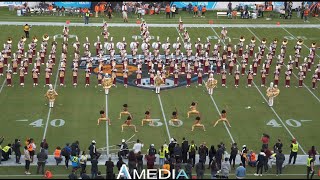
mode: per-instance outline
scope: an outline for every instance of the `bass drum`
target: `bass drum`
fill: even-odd
[[[131,42],[130,44],[130,48],[133,49],[135,49],[137,46],[136,42]]]
[[[159,44],[155,42],[154,43],[153,41],[152,46],[154,49],[158,49],[159,48]]]
[[[141,46],[141,49],[144,50],[147,48],[147,45],[144,41]]]
[[[176,43],[175,44],[174,42],[173,47],[175,50],[178,46],[178,44]]]
[[[111,44],[107,42],[104,44],[104,48],[108,50],[108,52],[111,48]]]

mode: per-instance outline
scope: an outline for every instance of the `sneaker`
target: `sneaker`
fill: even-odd
[[[257,172],[256,174],[255,172],[254,176],[258,176]]]
[[[262,174],[259,175],[262,176]]]

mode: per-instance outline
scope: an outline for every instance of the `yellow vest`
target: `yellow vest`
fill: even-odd
[[[169,153],[169,151],[168,146],[166,146],[163,148],[164,152]]]
[[[310,167],[311,165],[311,160],[313,160],[313,158],[309,158],[308,156],[307,163],[307,167]]]
[[[292,143],[292,152],[298,152],[298,144],[296,143],[297,144]]]
[[[73,162],[78,162],[78,157],[74,156],[73,157],[71,160]]]
[[[9,146],[5,146],[2,150],[6,153],[9,151],[10,147]]]
[[[165,158],[165,150],[163,148],[162,152],[160,149],[159,152],[159,158]]]
[[[91,14],[87,12],[85,15],[87,17],[91,16],[89,15]]]

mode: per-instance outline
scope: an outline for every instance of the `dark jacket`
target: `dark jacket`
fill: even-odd
[[[187,140],[183,141],[181,146],[182,150],[183,154],[184,153],[188,152],[189,148],[189,145]]]
[[[257,163],[260,164],[264,164],[266,155],[264,154],[266,153],[260,152],[257,159]]]
[[[277,153],[276,156],[276,163],[283,163],[285,160],[285,155],[282,153]]]
[[[114,164],[113,161],[106,161],[105,165],[106,167],[106,172],[109,173],[113,173]]]
[[[48,159],[48,155],[45,153],[45,149],[41,149],[41,153],[40,151],[37,155],[38,162],[44,162]]]
[[[215,157],[217,158],[215,159],[221,160],[224,153],[224,151],[222,147],[220,148],[218,148],[217,152]]]
[[[81,173],[81,179],[90,179],[90,178],[87,174],[83,173],[82,175]]]
[[[94,159],[91,159],[91,171],[96,172],[98,172],[98,161],[95,157]]]
[[[74,173],[70,173],[72,174],[69,174],[68,178],[71,179],[78,179],[76,174]]]
[[[176,146],[173,151],[175,156],[182,156],[182,150],[180,146]]]

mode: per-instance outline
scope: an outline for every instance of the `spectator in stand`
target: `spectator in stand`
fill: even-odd
[[[201,4],[198,8],[198,17],[203,17],[201,15],[203,6]]]
[[[198,14],[198,8],[196,4],[193,8],[193,13],[195,18]]]
[[[218,166],[214,158],[211,162],[210,164],[209,162],[209,166],[211,170],[211,179],[217,179],[217,174],[219,170]]]
[[[222,178],[227,179],[228,179],[230,172],[231,168],[230,166],[229,159],[226,157],[223,162],[222,161],[221,168]]]
[[[41,153],[40,151],[37,155],[38,162],[37,163],[38,167],[37,165],[37,173],[38,175],[41,168],[41,174],[44,175],[44,170],[46,162],[47,158],[48,160],[48,156],[45,152],[45,149],[41,149]]]
[[[201,161],[203,160],[199,160],[198,164],[197,162],[195,169],[196,168],[197,179],[203,179],[204,177],[205,170],[205,166],[203,162]]]
[[[174,18],[175,18],[176,10],[176,6],[174,4],[171,8],[171,17]]]
[[[275,144],[273,148],[275,153],[277,153],[281,148],[282,150],[283,145],[281,141],[281,139],[278,139],[276,144]]]
[[[216,156],[216,150],[213,144],[210,148],[208,155],[209,157],[209,164],[208,168],[209,170],[211,166],[210,166],[212,162],[213,161],[215,156]]]
[[[277,177],[279,174],[283,174],[282,173],[283,164],[285,160],[285,156],[282,152],[282,149],[280,149],[276,154],[276,170],[277,168],[276,173]]]
[[[192,14],[192,4],[190,2],[187,7],[188,13],[191,14]]]
[[[56,165],[58,166],[61,162],[62,161],[61,150],[60,146],[56,147],[56,148],[54,152],[54,158],[56,161]]]
[[[142,156],[141,151],[139,151],[137,157],[137,170],[140,174],[142,172],[143,168],[143,154]]]
[[[205,18],[205,14],[207,10],[205,5],[204,7],[203,5],[202,11],[202,15],[200,16]]]
[[[258,176],[260,176],[258,175],[262,176],[262,172],[264,164],[266,154],[265,156],[265,154],[263,149],[261,149],[261,151],[258,156],[257,165],[257,170],[255,174],[253,175]],[[259,172],[260,170],[260,174]]]
[[[261,138],[262,145],[262,149],[267,149],[268,147],[269,142],[270,138],[271,137],[267,134],[263,133],[263,134]]]
[[[312,146],[310,150],[308,152],[309,157],[311,154],[314,158],[315,161],[315,158],[318,153],[315,147],[316,146]]]
[[[238,168],[237,168],[235,173],[236,177],[236,179],[244,179],[246,175],[246,168],[242,165],[244,164],[240,163]]]
[[[116,179],[114,178],[114,174],[113,167],[114,169],[114,164],[110,156],[109,159],[109,160],[105,162],[106,170],[106,179]]]
[[[253,150],[250,150],[249,156],[249,160],[248,165],[252,167],[256,167],[257,160],[256,158],[256,154],[257,153],[253,152]]]
[[[28,147],[26,146],[24,147],[24,151],[25,165],[25,173],[26,175],[30,175],[32,173],[29,172],[30,164],[31,160],[30,153],[28,150]]]
[[[15,139],[15,141],[13,145],[13,148],[12,148],[15,153],[16,158],[16,162],[17,164],[21,164],[20,160],[21,156],[21,148],[20,150],[21,146],[21,143],[19,139]]]
[[[182,159],[183,163],[187,163],[187,158],[188,160],[187,156],[188,154],[189,144],[185,137],[183,137],[183,141],[181,146],[182,150]]]
[[[167,16],[165,17],[170,19],[170,13],[171,9],[169,4],[167,4],[165,8],[166,15]]]

